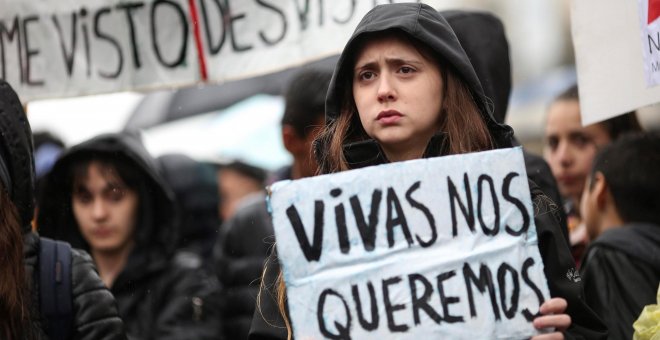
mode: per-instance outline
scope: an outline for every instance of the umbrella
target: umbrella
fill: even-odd
[[[281,95],[294,75],[303,68],[317,68],[333,70],[339,55],[335,55],[323,59],[308,63],[304,65],[257,77],[204,86],[196,86],[172,90],[155,91],[147,94],[137,106],[126,122],[123,130],[135,131],[151,127],[171,121],[226,108],[242,100],[257,94]]]
[[[290,163],[292,159],[284,147],[281,138],[281,120],[284,110],[284,99],[280,96],[260,94],[246,98],[225,109],[201,114],[142,130],[141,134],[145,146],[154,157],[169,153],[182,153],[201,161],[218,162],[222,163],[237,160],[272,171]]]

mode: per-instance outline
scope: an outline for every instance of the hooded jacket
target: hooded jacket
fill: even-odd
[[[57,239],[65,240],[78,247],[89,250],[89,245],[81,234],[72,210],[72,169],[75,164],[91,157],[105,155],[130,164],[139,172],[140,184],[137,189],[140,205],[134,236],[135,244],[124,267],[115,280],[111,289],[117,300],[120,316],[124,319],[129,339],[216,339],[219,334],[218,318],[215,298],[219,288],[216,281],[199,269],[200,261],[189,261],[190,253],[184,256],[174,255],[177,245],[176,208],[173,194],[160,177],[156,163],[136,137],[128,134],[105,134],[72,147],[59,158],[47,178],[38,216],[38,225],[41,234]]]
[[[610,339],[632,339],[634,331],[632,326],[645,306],[656,303],[656,294],[660,280],[660,226],[652,224],[638,223],[632,223],[605,232],[589,245],[585,254],[581,271],[585,287],[585,294],[587,303],[608,325],[610,333]]]
[[[0,150],[2,181],[19,213],[20,225],[22,226],[24,243],[24,263],[27,277],[32,279],[29,283],[31,297],[30,315],[33,331],[37,338],[48,338],[42,329],[39,312],[39,280],[37,276],[39,263],[39,236],[32,231],[31,224],[34,211],[34,188],[35,178],[31,129],[17,95],[7,83],[0,80]],[[100,280],[91,258],[86,252],[72,248],[72,293],[73,319],[72,332],[75,339],[126,339],[122,321],[119,317],[116,303],[112,295]]]
[[[442,15],[428,5],[411,3],[402,3],[377,6],[364,16],[346,45],[338,61],[328,92],[326,102],[326,123],[333,121],[340,115],[342,105],[348,99],[343,97],[343,85],[352,74],[352,65],[358,41],[370,33],[391,30],[398,30],[417,40],[431,49],[451,67],[468,86],[494,142],[495,148],[504,148],[513,146],[513,130],[508,126],[497,122],[492,114],[492,106],[485,94],[478,77],[467,55],[450,25]],[[582,285],[574,275],[576,269],[567,244],[558,222],[560,207],[545,195],[531,180],[530,186],[541,255],[544,261],[544,268],[552,297],[564,297],[568,303],[567,313],[572,317],[572,325],[565,334],[566,338],[591,339],[603,338],[607,335],[603,324],[584,302]],[[281,338],[283,330],[267,325],[270,323],[280,327],[284,324],[271,312],[278,310],[271,305],[276,303],[272,294],[262,294],[262,310],[263,316],[256,310],[250,339],[264,339]],[[350,166],[356,168],[388,162],[377,143],[373,139],[349,144],[344,146],[345,155]],[[443,156],[443,137],[440,131],[428,144],[424,157]],[[323,159],[330,149],[324,144],[328,141],[319,140],[315,146],[316,159]],[[276,262],[271,260],[267,273],[276,273],[264,280],[272,280],[277,273]],[[271,281],[267,286],[273,286]]]

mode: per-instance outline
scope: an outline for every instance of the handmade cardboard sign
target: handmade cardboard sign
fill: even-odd
[[[275,228],[277,249],[287,289],[288,305],[295,339],[337,339],[394,338],[500,339],[527,338],[536,334],[532,321],[543,301],[550,297],[538,247],[530,194],[521,147],[492,151],[401,162],[293,181],[278,182],[272,186],[269,201]]]

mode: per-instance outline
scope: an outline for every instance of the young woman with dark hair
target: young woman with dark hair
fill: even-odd
[[[492,115],[492,109],[470,62],[449,24],[437,11],[427,5],[408,3],[377,6],[365,15],[345,47],[336,67],[326,100],[326,127],[314,145],[321,175],[386,163],[511,147],[513,133],[510,127],[496,122]],[[533,323],[537,329],[549,328],[555,330],[534,339],[603,338],[606,332],[601,322],[588,308],[582,299],[582,287],[578,280],[567,278],[566,273],[575,272],[575,266],[553,211],[559,208],[530,181],[540,251],[552,298],[543,303]],[[255,312],[251,339],[278,339],[291,337],[291,330],[286,311],[286,289],[275,260],[271,259],[264,275],[259,311]]]

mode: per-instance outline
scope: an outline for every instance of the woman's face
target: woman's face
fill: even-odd
[[[90,246],[93,252],[118,252],[129,248],[134,244],[133,235],[137,218],[138,204],[138,193],[127,187],[115,172],[103,167],[99,163],[93,162],[88,167],[86,178],[80,180],[74,185],[72,199],[73,212],[80,229],[81,233]]]
[[[440,115],[443,99],[443,84],[440,70],[436,62],[425,57],[410,43],[398,36],[388,36],[367,41],[357,55],[353,73],[353,96],[362,126],[368,135],[378,141],[388,158],[392,161],[408,160],[421,157],[430,139],[440,129]]]
[[[577,100],[561,100],[552,104],[549,109],[545,133],[544,158],[548,163],[557,182],[560,192],[565,198],[572,199],[574,204],[579,204],[582,191],[585,186],[586,179],[591,169],[593,159],[599,147],[610,142],[610,138],[605,128],[598,124],[591,125],[584,127],[581,124],[579,104]]]

